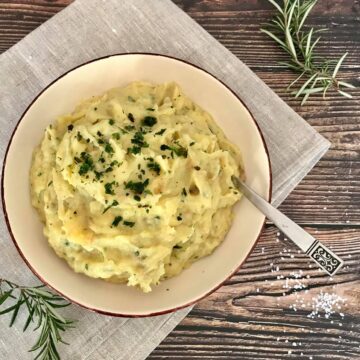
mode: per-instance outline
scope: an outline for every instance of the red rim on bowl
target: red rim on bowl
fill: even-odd
[[[259,126],[252,113],[235,92],[222,81],[212,74],[202,68],[187,61],[170,56],[155,53],[137,52],[123,53],[107,55],[81,64],[69,70],[54,80],[48,85],[36,96],[23,113],[16,125],[14,130],[11,136],[6,150],[2,168],[1,189],[2,202],[6,224],[12,240],[17,250],[24,261],[29,268],[40,281],[69,301],[82,307],[100,314],[117,317],[128,317],[133,318],[155,316],[169,313],[191,306],[209,295],[219,288],[230,278],[237,272],[250,255],[260,237],[265,225],[265,219],[257,237],[253,245],[243,261],[237,266],[235,270],[220,283],[205,294],[190,302],[180,306],[166,310],[152,313],[136,315],[137,314],[126,314],[114,313],[92,308],[79,302],[64,294],[46,281],[41,275],[36,272],[21,250],[13,234],[9,219],[7,212],[4,193],[4,180],[6,164],[8,153],[12,143],[13,138],[19,125],[28,111],[39,97],[49,88],[59,80],[73,71],[85,65],[108,58],[120,56],[135,55],[155,56],[167,58],[184,63],[204,72],[209,75],[220,83],[235,96],[238,100],[248,111],[254,123],[261,138],[267,157],[269,169],[269,186],[268,201],[271,201],[272,191],[272,173],[270,159],[268,149],[263,135]]]

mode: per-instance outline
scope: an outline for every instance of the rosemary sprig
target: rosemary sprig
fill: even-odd
[[[267,0],[276,8],[277,13],[265,30],[264,28],[260,30],[271,37],[290,57],[289,61],[280,63],[290,69],[300,74],[288,87],[288,90],[302,79],[302,83],[297,90],[292,92],[296,98],[302,98],[301,106],[303,105],[311,94],[322,93],[324,99],[328,90],[333,89],[343,96],[350,98],[353,97],[343,89],[347,88],[355,88],[353,85],[338,79],[338,72],[347,54],[342,55],[339,60],[329,60],[317,61],[318,57],[314,54],[314,50],[320,39],[320,36],[316,37],[315,34],[326,29],[315,30],[312,28],[309,30],[304,30],[304,23],[312,9],[318,0],[283,0],[281,5],[274,0]]]
[[[4,279],[0,279],[0,307],[7,301],[12,301],[12,304],[0,312],[0,316],[7,313],[12,313],[10,323],[10,327],[14,324],[21,309],[24,308],[28,311],[28,316],[22,331],[26,331],[31,323],[35,324],[34,331],[40,329],[40,335],[34,346],[28,351],[33,352],[39,351],[34,359],[37,360],[60,360],[60,356],[57,350],[57,344],[60,342],[66,344],[61,337],[61,332],[73,327],[73,321],[69,319],[64,318],[58,313],[56,309],[65,307],[71,305],[61,297],[45,289],[44,286],[28,287],[23,287]]]

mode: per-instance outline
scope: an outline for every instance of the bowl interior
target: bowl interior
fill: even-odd
[[[56,290],[73,301],[92,309],[115,314],[140,316],[164,312],[187,305],[202,297],[221,284],[245,259],[254,245],[260,233],[265,217],[244,198],[235,207],[235,215],[233,224],[225,240],[211,256],[201,259],[176,277],[165,281],[148,294],[143,294],[139,290],[90,278],[72,271],[64,261],[58,258],[47,243],[42,231],[42,225],[35,210],[31,206],[29,190],[29,172],[33,149],[41,140],[45,127],[60,115],[72,111],[76,104],[85,98],[102,93],[110,88],[125,85],[132,81],[141,80],[159,83],[167,81],[176,81],[183,89],[187,95],[211,114],[232,142],[238,145],[242,153],[248,182],[263,197],[268,198],[271,183],[268,157],[266,149],[256,124],[247,110],[234,94],[224,85],[206,72],[182,61],[162,56],[140,54],[114,55],[113,56],[93,61],[71,71],[56,81],[39,95],[25,113],[14,134],[6,158],[3,178],[5,211],[12,235],[21,253],[32,269],[40,278]]]

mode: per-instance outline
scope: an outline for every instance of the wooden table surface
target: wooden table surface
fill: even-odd
[[[360,359],[360,70],[360,0],[319,0],[308,22],[317,27],[329,27],[328,32],[324,33],[318,51],[327,57],[339,58],[345,51],[349,53],[341,72],[344,79],[359,87],[353,91],[354,100],[346,100],[341,97],[332,97],[324,101],[315,97],[302,107],[284,88],[295,76],[277,63],[285,58],[269,38],[259,32],[260,25],[267,21],[273,13],[271,6],[264,0],[175,0],[177,4],[244,62],[295,110],[333,144],[329,151],[279,208],[289,216],[330,247],[345,259],[345,267],[333,279],[318,271],[303,254],[281,236],[273,225],[268,224],[257,246],[241,270],[216,292],[200,302],[151,355],[149,359],[307,359]],[[27,34],[71,2],[71,0],[0,0],[0,52],[5,51]],[[327,319],[323,310],[327,302],[336,312]]]

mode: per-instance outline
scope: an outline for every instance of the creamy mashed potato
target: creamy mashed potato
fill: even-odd
[[[65,259],[74,270],[92,277],[119,282],[138,287],[147,292],[162,280],[177,274],[196,260],[210,254],[223,240],[232,222],[232,207],[242,195],[232,186],[231,175],[242,176],[241,159],[238,151],[225,137],[210,115],[185,96],[177,84],[169,83],[157,85],[141,82],[134,82],[125,87],[113,89],[98,97],[94,97],[78,105],[72,114],[59,117],[56,122],[47,128],[40,145],[35,149],[31,171],[31,193],[33,206],[37,209],[44,224],[44,233],[57,255]]]

